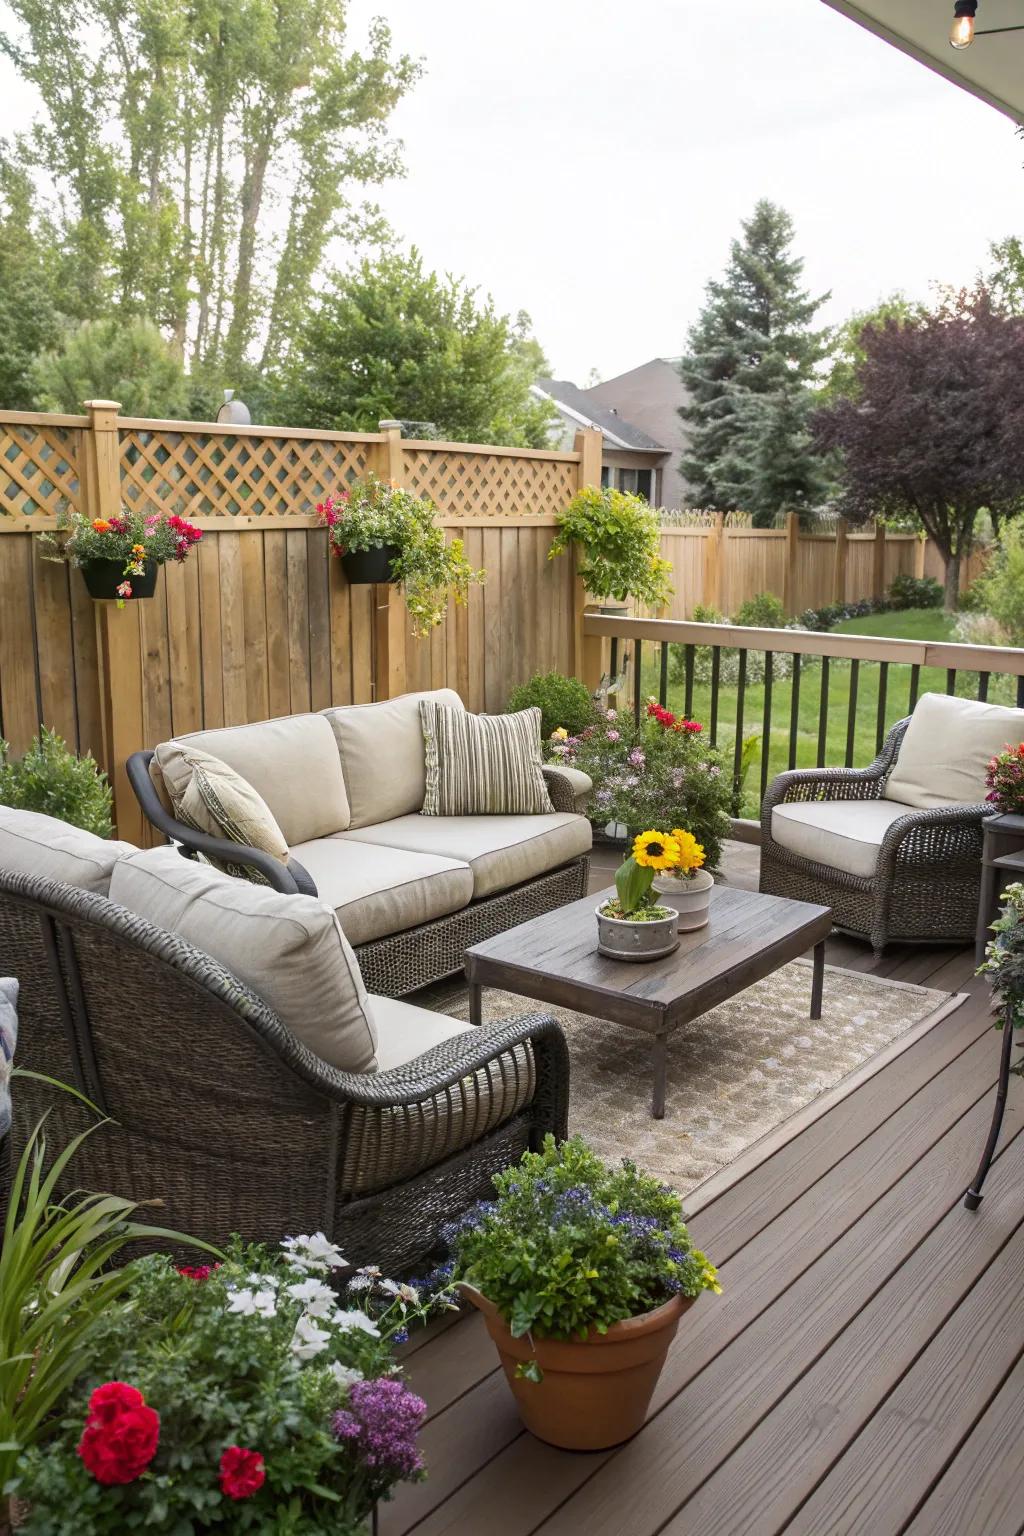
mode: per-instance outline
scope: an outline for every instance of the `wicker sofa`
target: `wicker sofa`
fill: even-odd
[[[322,1230],[344,1245],[350,1259],[407,1270],[434,1246],[439,1223],[487,1192],[491,1175],[549,1132],[565,1135],[569,1065],[564,1038],[551,1016],[533,1014],[476,1028],[394,999],[366,996],[355,972],[339,986],[374,1013],[371,1067],[349,1072],[319,1057],[247,983],[196,945],[108,898],[103,891],[117,867],[163,882],[207,880],[222,903],[251,899],[257,915],[273,902],[324,909],[312,898],[287,897],[182,861],[170,848],[141,851],[94,839],[46,819],[0,808],[0,972],[20,983],[18,1064],[75,1086],[111,1118],[86,1141],[73,1166],[74,1186],[109,1190],[141,1200],[158,1200],[160,1223],[220,1243],[234,1230],[267,1243],[300,1231]],[[77,1101],[27,1077],[15,1082],[13,1152],[43,1111],[50,1110],[50,1144],[56,1146],[94,1120]],[[300,947],[288,959],[299,992],[320,961]],[[332,964],[344,965],[351,954],[339,929]],[[280,999],[288,1001],[277,966],[270,966]]]
[[[281,892],[318,894],[333,907],[354,947],[370,990],[399,997],[461,970],[466,947],[585,895],[592,837],[590,824],[580,810],[591,783],[572,769],[543,769],[554,813],[534,816],[429,817],[422,815],[426,768],[418,702],[425,697],[462,709],[458,693],[443,689],[369,704],[190,734],[128,759],[128,777],[150,823],[189,854],[199,853],[249,867]],[[290,848],[286,865],[261,850],[218,840],[195,830],[175,815],[162,768],[169,750],[182,744],[194,746],[228,764],[260,793],[277,820]]]
[[[864,769],[838,768],[783,772],[771,783],[762,802],[760,888],[766,893],[831,906],[837,927],[869,939],[877,952],[893,941],[966,941],[974,937],[981,875],[982,823],[994,808],[985,802],[985,764],[1007,741],[1024,739],[1024,711],[935,694],[923,694],[913,715],[892,726],[876,759]]]

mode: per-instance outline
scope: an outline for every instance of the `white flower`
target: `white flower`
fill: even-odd
[[[339,1386],[346,1391],[358,1381],[363,1380],[363,1373],[353,1367],[348,1367],[337,1361],[332,1361],[327,1367]]]
[[[333,1318],[334,1325],[344,1330],[361,1330],[374,1337],[380,1337],[380,1331],[376,1324],[363,1312],[357,1309],[345,1311],[338,1311]]]
[[[374,1265],[362,1266],[357,1271],[357,1275],[368,1277],[371,1279],[379,1279],[382,1275],[382,1271],[379,1266]]]
[[[228,1292],[228,1312],[245,1316],[259,1316],[270,1318],[276,1316],[276,1298],[273,1291],[268,1289],[253,1290],[245,1287]]]
[[[419,1302],[419,1294],[416,1288],[408,1284],[403,1283],[398,1286],[397,1293],[400,1299],[410,1305],[417,1305]]]
[[[347,1262],[336,1245],[330,1242],[322,1231],[309,1235],[302,1235],[286,1238],[280,1245],[285,1251],[287,1262],[293,1267],[305,1272],[324,1273],[329,1269],[346,1267]]]
[[[286,1291],[289,1296],[303,1303],[307,1316],[323,1318],[329,1316],[335,1308],[336,1296],[332,1288],[316,1278],[312,1277],[306,1280],[287,1286]]]
[[[253,1272],[246,1277],[246,1284],[256,1289],[269,1289],[276,1290],[280,1284],[278,1276],[261,1274],[257,1272]]]
[[[399,1287],[396,1282],[387,1278],[379,1280],[379,1289],[393,1296],[399,1296]]]
[[[373,1282],[367,1275],[357,1274],[347,1282],[347,1289],[354,1291],[360,1291],[372,1289]]]
[[[291,1344],[292,1353],[301,1361],[311,1360],[329,1345],[331,1337],[327,1331],[319,1327],[313,1319],[303,1313],[297,1321]]]

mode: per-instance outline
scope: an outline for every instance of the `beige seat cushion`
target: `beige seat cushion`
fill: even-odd
[[[312,876],[321,899],[334,909],[348,940],[355,945],[400,932],[454,912],[466,906],[473,896],[473,876],[465,861],[370,845],[345,836],[317,840],[291,848],[294,855]]]
[[[804,858],[864,878],[870,878],[875,871],[880,845],[888,828],[902,816],[913,813],[915,807],[886,800],[871,801],[826,801],[796,802],[775,807],[772,814],[771,836],[779,845]]]
[[[419,704],[426,754],[426,790],[421,812],[428,816],[503,815],[541,815],[554,810],[542,771],[540,728],[541,712],[537,707],[499,716],[477,715],[427,699]]]
[[[292,1034],[324,1061],[342,1071],[365,1072],[375,1068],[376,1030],[358,964],[332,910],[318,898],[284,894],[224,875],[208,866],[185,859],[172,847],[163,847],[133,854],[119,861],[110,889],[110,898],[161,928],[177,934],[211,956],[265,1000]]]
[[[161,745],[161,770],[175,816],[187,825],[199,831],[265,851],[283,863],[287,863],[288,845],[275,818],[264,800],[251,785],[227,764],[189,743],[174,741]],[[253,872],[243,867],[224,864],[225,872],[253,879]]]
[[[323,712],[335,736],[352,815],[348,826],[353,830],[422,809],[425,790],[425,751],[419,709],[420,699],[431,699],[461,710],[463,701],[450,688],[403,695],[379,703],[329,709]]]
[[[112,871],[119,858],[136,851],[133,844],[112,839],[102,839],[94,834],[47,815],[0,805],[0,869],[60,881],[102,895],[107,895]]]
[[[927,692],[918,701],[885,788],[885,798],[923,809],[952,804],[981,804],[987,795],[985,777],[988,761],[1008,744],[1016,746],[1024,739],[1024,710]]]
[[[378,1035],[377,1052],[378,1072],[402,1066],[434,1047],[455,1036],[474,1032],[474,1026],[401,1000],[371,993],[370,1000]]]
[[[289,846],[347,829],[350,821],[349,805],[333,732],[322,714],[300,714],[252,724],[193,733],[157,747],[153,761],[157,771],[151,773],[158,788],[170,751],[193,746],[222,761],[237,772],[264,799]],[[165,796],[172,786],[164,785]]]
[[[558,867],[590,851],[592,844],[592,829],[586,818],[570,813],[553,812],[545,815],[433,817],[410,815],[342,836],[340,843],[357,838],[363,843],[460,860],[471,869],[474,899],[509,888]],[[305,863],[300,850],[295,853]]]

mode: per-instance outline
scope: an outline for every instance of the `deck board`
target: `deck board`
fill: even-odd
[[[474,1315],[426,1342],[407,1363],[431,1414],[422,1437],[430,1476],[380,1509],[380,1536],[633,1536],[779,1536],[860,1536],[1021,1536],[1024,1451],[1017,1428],[1024,1405],[1024,1306],[1017,1281],[1024,1256],[1024,1091],[1015,1079],[1001,1147],[980,1212],[967,1213],[960,1203],[987,1128],[998,1055],[984,988],[965,949],[895,949],[880,959],[851,939],[830,940],[829,962],[969,995],[961,1006],[783,1144],[774,1144],[734,1185],[695,1199],[690,1228],[723,1271],[724,1296],[704,1299],[684,1321],[640,1435],[618,1451],[584,1456],[555,1451],[522,1431],[480,1319]]]

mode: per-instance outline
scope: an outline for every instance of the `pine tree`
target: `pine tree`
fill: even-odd
[[[812,298],[801,284],[803,263],[790,252],[795,229],[787,212],[764,199],[742,225],[742,238],[734,240],[724,278],[708,284],[706,305],[690,333],[688,350],[679,367],[689,398],[680,412],[688,429],[688,445],[680,466],[699,504],[725,510],[741,507],[752,512],[759,526],[773,521],[777,512],[811,506],[822,485],[818,458],[806,428],[809,387],[825,349],[826,332],[811,329],[814,316],[828,295]]]

